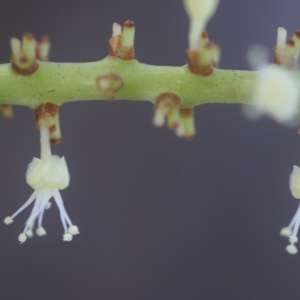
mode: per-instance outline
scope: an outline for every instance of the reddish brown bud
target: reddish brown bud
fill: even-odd
[[[212,65],[212,61],[202,64],[201,61],[201,52],[203,51],[197,50],[192,50],[188,49],[186,50],[188,61],[188,66],[191,72],[197,75],[205,76],[209,76],[213,71]]]
[[[0,110],[2,114],[3,117],[7,120],[11,120],[13,117],[13,110],[12,105],[6,104],[2,104],[4,105],[0,105]]]
[[[49,130],[50,136],[50,140],[52,144],[57,144],[60,142],[61,138],[61,134],[59,120],[59,106],[56,105],[52,103],[47,102],[47,103],[42,104],[35,109],[36,123],[36,129],[39,130],[39,125],[41,120],[45,121]]]
[[[107,75],[102,75],[97,77],[96,80],[96,86],[99,91],[103,94],[105,99],[110,100],[114,100],[117,92],[122,88],[124,84],[123,80],[119,75],[115,74],[105,74]]]
[[[135,24],[133,21],[129,20],[127,20],[124,24],[125,27],[134,27],[134,23]]]

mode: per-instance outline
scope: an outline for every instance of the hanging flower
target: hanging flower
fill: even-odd
[[[289,237],[290,246],[289,244],[286,248],[287,252],[291,254],[295,254],[299,251],[295,245],[298,241],[298,239],[297,235],[299,230],[300,222],[300,204],[292,220],[288,226],[281,229],[280,234],[285,237]],[[300,169],[298,166],[294,166],[292,172],[290,176],[290,189],[292,194],[294,198],[299,199],[300,199]]]
[[[64,228],[63,241],[72,241],[73,235],[80,234],[77,226],[73,225],[65,209],[61,195],[59,191],[65,189],[69,184],[69,174],[66,162],[64,157],[61,158],[55,155],[52,155],[49,140],[49,131],[45,121],[39,121],[39,127],[41,135],[41,159],[35,158],[32,161],[28,166],[26,174],[26,182],[35,190],[28,200],[11,216],[5,218],[4,223],[8,224],[12,223],[14,218],[22,211],[34,201],[34,205],[31,213],[23,231],[18,238],[21,243],[25,242],[28,237],[33,237],[33,230],[37,220],[36,234],[41,237],[47,233],[42,226],[42,222],[45,209],[49,208],[51,204],[50,204],[49,200],[53,197],[59,209],[61,220]]]

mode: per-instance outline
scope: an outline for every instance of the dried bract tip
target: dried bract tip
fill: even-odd
[[[4,105],[0,105],[0,110],[2,114],[2,115],[5,119],[10,120],[13,118],[13,109],[12,105],[6,104],[2,104]]]
[[[154,108],[152,121],[154,126],[158,127],[162,127],[165,123],[166,116],[167,118],[168,116],[168,127],[172,129],[176,128],[178,126],[179,122],[179,107],[181,103],[181,102],[180,98],[176,95],[172,93],[164,93],[160,95],[157,98]],[[172,118],[171,124],[169,120],[170,119],[170,115],[176,115],[176,110],[177,112],[177,118]]]
[[[49,55],[51,47],[50,38],[47,36],[43,36],[41,39],[40,43],[36,43],[36,58],[41,61],[48,61],[49,59]]]
[[[220,0],[184,0],[184,6],[190,20],[189,37],[189,49],[194,50],[198,49],[198,44],[199,38],[205,28],[207,23],[216,11],[219,1]]]
[[[180,109],[180,115],[184,131],[184,134],[183,134],[187,141],[188,140],[192,140],[195,136],[196,133],[194,119],[194,109],[192,108],[189,108],[185,109]]]
[[[49,102],[42,104],[35,109],[36,123],[36,129],[39,130],[39,123],[43,120],[45,121],[50,135],[50,140],[52,144],[57,144],[60,142],[61,138],[61,132],[59,118],[59,106]]]
[[[96,85],[97,89],[101,92],[106,100],[114,100],[117,92],[122,88],[124,84],[123,80],[119,75],[115,74],[105,74],[107,75],[102,75],[97,77],[96,80]]]
[[[15,38],[11,38],[10,42],[12,53],[11,57],[10,57],[12,69],[17,73],[26,76],[33,74],[38,68],[38,64],[36,60],[36,42],[32,34],[26,33],[22,37],[22,42]]]

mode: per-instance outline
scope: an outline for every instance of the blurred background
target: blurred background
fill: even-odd
[[[61,107],[62,143],[52,148],[54,153],[66,157],[71,175],[71,185],[61,193],[72,222],[79,226],[81,234],[68,243],[62,241],[63,231],[57,207],[53,205],[45,214],[44,225],[48,234],[44,238],[35,237],[20,245],[17,239],[30,212],[30,208],[18,216],[12,226],[0,226],[0,299],[75,299],[117,299],[192,299],[250,299],[300,299],[300,255],[292,256],[284,252],[288,240],[279,236],[279,230],[288,224],[296,210],[298,203],[290,194],[288,180],[293,165],[300,165],[300,138],[296,130],[283,127],[266,118],[253,122],[246,120],[239,105],[202,105],[195,109],[197,137],[191,142],[176,138],[173,133],[165,128],[159,129],[153,127],[151,121],[153,105],[149,103],[123,101],[117,102],[92,101],[66,104]],[[9,38],[13,36],[20,37],[24,31],[33,32],[37,38],[47,33],[53,40],[50,60],[62,62],[85,62],[99,60],[107,55],[112,23],[133,20],[136,24],[136,56],[139,61],[150,64],[180,66],[186,63],[185,50],[187,46],[188,19],[180,0],[139,0],[31,1],[12,0],[0,2],[0,63],[7,63],[10,55]],[[219,9],[207,28],[211,38],[222,47],[221,69],[249,69],[244,55],[250,46],[258,43],[268,47],[271,56],[275,43],[277,27],[284,26],[290,36],[300,27],[299,14],[300,2],[295,0],[221,0]],[[28,199],[32,191],[25,181],[25,171],[33,156],[39,157],[39,134],[34,130],[34,113],[26,107],[15,107],[15,118],[10,123],[0,118],[0,165],[1,199],[0,219],[10,215]]]

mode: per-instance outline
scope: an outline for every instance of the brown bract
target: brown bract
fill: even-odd
[[[200,62],[201,52],[200,50],[193,50],[187,49],[186,51],[188,60],[188,64],[189,70],[193,73],[197,75],[205,76],[209,76],[213,72],[212,63],[202,65]]]
[[[26,66],[26,67],[19,64],[16,64],[14,59],[12,55],[10,59],[11,63],[12,70],[19,74],[25,76],[29,76],[33,74],[37,70],[39,66],[37,61],[34,62],[28,66]],[[26,57],[25,56],[22,60],[23,63],[26,63],[27,61]]]
[[[127,20],[124,24],[122,30],[120,25],[116,23],[114,23],[114,25],[118,25],[120,28],[120,34],[114,35],[116,33],[113,33],[113,35],[109,40],[110,49],[109,51],[109,55],[123,60],[131,60],[135,59],[134,38],[134,33],[135,29],[134,22],[130,20]],[[130,42],[128,44],[128,37]]]
[[[180,117],[183,118],[190,118],[194,116],[194,108],[181,108],[180,111]]]
[[[110,47],[109,55],[114,57],[119,58],[120,56],[121,48],[121,44],[122,38],[121,40],[121,35],[117,35],[109,39],[109,43]]]
[[[59,106],[56,105],[52,103],[47,102],[47,103],[42,104],[35,109],[36,125],[36,129],[39,130],[39,124],[41,120],[45,121],[49,130],[50,136],[50,140],[52,144],[57,144],[59,143],[61,139],[61,135],[59,121]]]
[[[159,108],[160,105],[162,105],[167,108],[170,108],[175,105],[175,106],[179,106],[181,105],[181,101],[179,97],[176,94],[167,92],[167,93],[160,94],[157,98],[157,100],[154,109]]]
[[[0,110],[2,114],[3,117],[7,120],[11,120],[13,117],[13,110],[12,105],[8,104],[3,104],[1,105],[0,106]]]
[[[111,101],[115,99],[116,93],[117,92],[123,87],[124,83],[123,78],[116,74],[106,74],[104,75],[98,76],[95,80],[97,89],[103,94],[106,100],[110,100]]]

